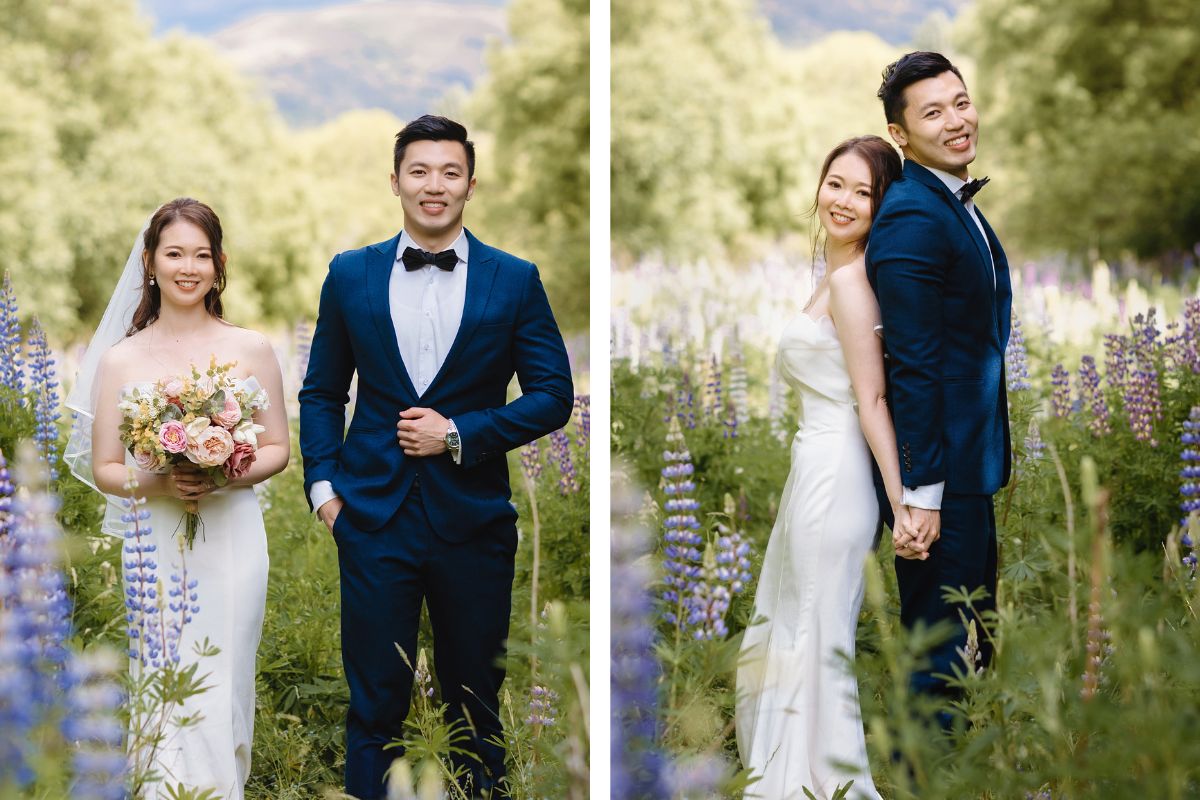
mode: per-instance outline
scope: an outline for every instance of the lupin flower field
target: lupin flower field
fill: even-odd
[[[0,798],[111,800],[142,797],[158,777],[148,772],[149,753],[170,737],[181,702],[212,682],[202,663],[178,668],[178,647],[193,617],[205,614],[205,587],[187,574],[161,571],[133,480],[128,486],[123,540],[99,533],[104,501],[60,464],[70,421],[62,417],[60,380],[70,381],[70,352],[53,350],[54,332],[21,315],[17,288],[6,274],[0,292]],[[509,455],[513,497],[521,518],[507,672],[501,707],[511,797],[584,799],[588,784],[588,509],[589,397],[581,394],[568,427]],[[305,502],[296,433],[296,391],[306,368],[312,327],[302,321],[274,344],[285,376],[293,437],[293,461],[283,473],[256,487],[268,534],[270,565],[266,618],[258,656],[257,705],[248,799],[257,800],[340,797],[347,696],[340,662],[337,547]],[[453,782],[448,755],[468,732],[452,730],[444,723],[439,691],[423,652],[415,665],[414,704],[403,741],[407,754],[389,779],[389,798],[466,798]],[[179,800],[209,800],[212,795],[179,786],[170,789]],[[435,650],[426,620],[418,640],[422,651]]]
[[[1037,264],[1014,269],[1014,317],[1006,364],[1014,461],[1013,479],[995,498],[1001,562],[996,613],[976,611],[980,597],[946,587],[975,632],[950,680],[963,694],[945,710],[908,694],[906,678],[940,631],[901,629],[891,550],[883,547],[866,564],[867,594],[859,622],[856,664],[872,774],[883,797],[937,799],[1182,798],[1200,796],[1200,658],[1200,581],[1196,575],[1200,522],[1200,309],[1194,270],[1181,287],[1119,280],[1101,263],[1087,280],[1065,286]],[[750,616],[758,573],[788,468],[796,412],[773,364],[780,329],[801,309],[812,285],[807,269],[779,257],[742,267],[709,263],[676,267],[648,260],[614,272],[613,359],[613,787],[620,798],[741,798],[755,778],[739,767],[733,724],[739,642]],[[943,735],[932,719],[942,709],[954,715],[954,733]],[[979,670],[977,652],[985,640],[996,649],[991,667]],[[733,581],[713,580],[723,563]]]

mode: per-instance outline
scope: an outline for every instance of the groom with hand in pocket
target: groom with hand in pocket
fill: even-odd
[[[911,675],[912,689],[919,693],[950,695],[942,675],[953,675],[953,665],[970,670],[989,664],[992,649],[984,631],[979,631],[980,663],[963,664],[968,635],[959,618],[959,607],[943,600],[943,587],[987,590],[988,598],[975,606],[981,612],[995,610],[997,546],[993,496],[1010,478],[1011,454],[1004,361],[1010,326],[1011,288],[1005,251],[973,199],[988,178],[970,180],[968,168],[975,158],[980,118],[958,69],[939,53],[914,52],[887,66],[878,95],[883,103],[889,132],[904,155],[903,177],[891,185],[873,222],[867,253],[867,271],[881,308],[888,378],[887,400],[894,419],[905,502],[912,512],[912,529],[893,531],[903,625],[951,623],[954,635],[931,651],[929,665]],[[891,525],[889,503],[880,500],[884,516]],[[947,728],[951,717],[944,711],[939,720]]]
[[[565,425],[572,411],[573,389],[566,351],[535,265],[480,242],[462,226],[463,212],[475,189],[475,152],[463,125],[429,114],[409,123],[396,137],[391,185],[403,208],[403,231],[388,241],[339,254],[332,260],[322,290],[307,374],[300,395],[300,439],[308,500],[337,543],[340,563],[343,661],[351,696],[347,721],[346,792],[362,800],[384,798],[387,767],[403,751],[383,748],[401,737],[411,695],[422,601],[427,605],[433,634],[435,670],[451,724],[462,726],[469,736],[468,755],[452,754],[453,766],[462,768],[464,790],[472,797],[503,797],[504,755],[498,700],[509,621],[517,535],[505,453]],[[351,378],[358,371],[356,409],[347,431],[344,418]],[[523,395],[507,403],[507,387],[515,373]]]

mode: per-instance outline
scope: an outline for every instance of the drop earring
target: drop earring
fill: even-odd
[[[151,286],[155,286],[156,284],[155,278],[153,273],[151,273],[149,280],[149,285]]]

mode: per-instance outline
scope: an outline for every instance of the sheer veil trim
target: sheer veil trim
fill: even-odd
[[[64,457],[73,474],[96,491],[100,491],[95,483],[92,460],[92,429],[97,401],[98,383],[96,379],[100,360],[107,350],[125,337],[141,297],[143,286],[143,268],[144,236],[151,218],[147,218],[135,240],[107,307],[82,359],[74,385],[64,404],[73,411],[74,421]],[[102,532],[122,536],[125,526],[119,518],[125,510],[120,496],[105,495],[107,501]]]

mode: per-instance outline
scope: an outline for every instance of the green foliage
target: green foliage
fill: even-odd
[[[1155,428],[1159,446],[1137,441],[1121,418],[1120,393],[1113,394],[1113,432],[1102,439],[1091,435],[1081,412],[1064,419],[1042,419],[1050,386],[1010,393],[1015,469],[1013,482],[995,498],[1001,557],[996,613],[975,611],[980,595],[946,587],[980,640],[990,638],[997,651],[991,668],[978,673],[969,652],[950,678],[963,694],[947,706],[909,693],[908,677],[945,630],[902,629],[891,553],[885,549],[867,563],[867,598],[858,627],[856,668],[873,775],[883,798],[982,798],[989,800],[1028,797],[1184,798],[1200,791],[1200,743],[1188,733],[1198,721],[1194,698],[1200,690],[1200,669],[1193,655],[1200,643],[1200,584],[1180,561],[1178,510],[1178,424],[1200,397],[1196,375],[1161,364],[1163,419]],[[717,753],[738,764],[732,724],[735,697],[733,679],[742,631],[749,622],[754,586],[736,599],[727,618],[732,635],[723,640],[694,643],[659,625],[661,744],[674,757]],[[743,528],[762,558],[788,463],[787,449],[771,434],[769,421],[755,416],[730,439],[719,416],[706,415],[695,390],[695,427],[682,430],[693,459],[700,516],[717,510],[723,494],[743,495],[749,518]],[[697,351],[669,353],[681,366],[614,361],[612,446],[649,494],[642,516],[648,527],[661,529],[656,497],[668,416],[689,410],[679,399],[706,382]],[[717,797],[738,797],[753,777],[744,771],[730,776]],[[933,716],[946,707],[956,721],[951,733],[943,733]],[[1030,371],[1043,376],[1049,369],[1037,362]]]
[[[589,31],[588,3],[577,0],[514,0],[508,11],[511,42],[490,52],[488,76],[474,94],[467,110],[489,145],[481,156],[477,203],[482,221],[481,229],[499,246],[539,263],[556,316],[568,331],[587,330],[589,302],[589,156],[590,152]]]
[[[1131,251],[1140,257],[1178,261],[1178,251],[1191,251],[1200,229],[1200,189],[1193,177],[1200,168],[1200,151],[1190,144],[1200,123],[1200,5],[1182,0],[1152,0],[1137,4],[1082,0],[980,0],[965,38],[977,44],[970,49],[979,62],[981,96],[986,114],[984,134],[1014,178],[1003,191],[1008,234],[1027,246],[1109,258]],[[1054,202],[1046,202],[1045,187],[1053,187]]]
[[[72,0],[53,4],[2,0],[0,41],[0,259],[22,289],[27,312],[37,313],[59,341],[75,341],[92,328],[106,304],[140,225],[159,204],[178,196],[193,196],[211,205],[223,221],[230,283],[224,298],[227,317],[237,324],[286,324],[315,314],[320,284],[333,254],[389,238],[401,227],[401,209],[389,190],[392,139],[405,122],[383,111],[353,111],[316,130],[288,131],[275,109],[206,42],[175,33],[156,40],[134,0]],[[565,329],[586,329],[587,286],[588,242],[588,110],[587,15],[580,3],[524,0],[513,9],[514,43],[493,53],[495,78],[477,93],[481,165],[490,171],[476,203],[486,212],[467,216],[485,239],[539,262]]]

